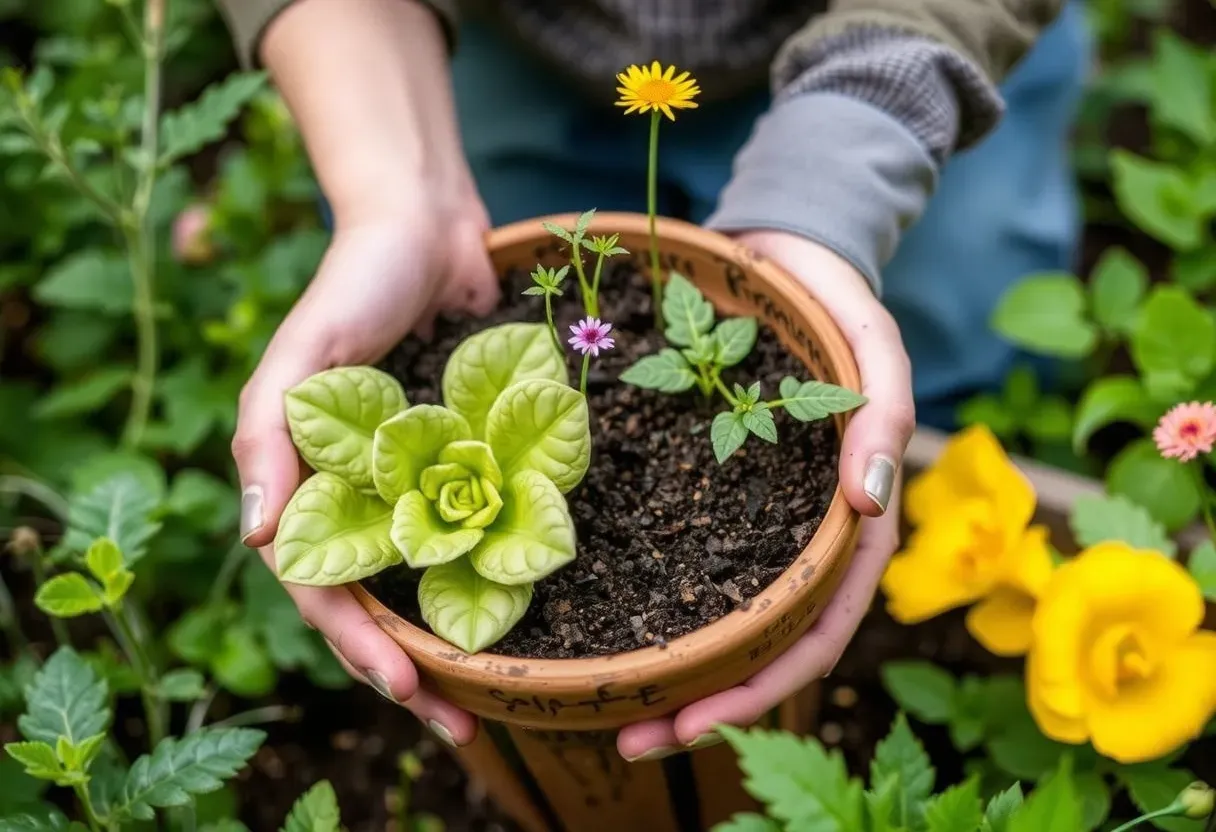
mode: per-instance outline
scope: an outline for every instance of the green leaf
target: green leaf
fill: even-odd
[[[730,367],[736,365],[750,354],[757,340],[758,327],[756,319],[751,317],[724,319],[712,332],[717,351],[717,364],[722,367]]]
[[[32,412],[37,419],[57,419],[98,410],[108,403],[111,399],[130,384],[133,375],[129,368],[117,366],[97,370],[77,381],[59,385],[47,396],[40,400]]]
[[[662,311],[666,324],[665,337],[670,343],[680,346],[692,346],[698,338],[708,333],[714,324],[714,307],[689,280],[673,270],[670,274],[662,299]]]
[[[372,466],[373,437],[382,423],[406,409],[408,405],[402,386],[391,376],[369,366],[332,368],[313,375],[286,393],[286,414],[293,441],[302,456],[314,470],[339,475],[358,489],[373,487]]]
[[[1131,331],[1136,319],[1138,308],[1148,285],[1148,271],[1140,262],[1123,248],[1116,246],[1107,250],[1095,266],[1090,281],[1093,315],[1096,322],[1108,332],[1115,335],[1125,335]]]
[[[17,720],[20,731],[27,740],[55,744],[61,736],[74,744],[79,744],[90,737],[105,732],[110,720],[107,686],[89,664],[70,648],[61,646],[38,672],[26,692],[26,713]]]
[[[779,391],[783,405],[789,414],[800,421],[807,422],[817,420],[836,413],[846,412],[867,403],[867,398],[849,389],[828,383],[814,380],[802,382],[792,376],[786,376],[781,381]]]
[[[738,764],[745,776],[744,788],[766,806],[768,815],[785,824],[789,829],[831,832],[862,829],[864,804],[861,782],[849,777],[842,756],[837,752],[827,753],[815,739],[797,737],[793,733],[755,729],[744,731],[732,726],[721,725],[715,728],[739,754]]]
[[[1072,274],[1048,273],[1026,276],[1004,293],[993,314],[990,324],[997,333],[1013,343],[1038,353],[1064,358],[1082,358],[1090,354],[1098,343],[1098,329],[1086,318],[1086,296],[1083,284]]]
[[[484,439],[488,414],[501,393],[513,384],[530,379],[545,379],[566,384],[568,380],[564,357],[554,345],[546,324],[511,323],[489,327],[466,339],[453,352],[445,368],[442,383],[444,404],[467,420],[474,439]]]
[[[1142,439],[1129,444],[1112,461],[1107,472],[1107,488],[1110,493],[1124,496],[1147,509],[1154,519],[1163,524],[1168,532],[1177,532],[1198,515],[1202,498],[1192,472],[1175,460],[1162,458],[1151,439]]]
[[[620,381],[646,389],[652,389],[667,393],[676,393],[688,390],[695,384],[697,378],[688,361],[679,351],[671,348],[664,348],[656,354],[645,356],[624,371],[620,376]]]
[[[717,824],[713,827],[712,832],[783,832],[783,828],[774,821],[761,815],[750,813],[736,813],[727,820]]]
[[[1020,425],[1016,415],[1011,411],[1002,399],[992,394],[980,394],[967,399],[958,409],[958,420],[964,427],[979,424],[986,425],[996,437],[1004,441],[1009,441],[1015,438]]]
[[[467,557],[426,569],[419,585],[418,596],[422,617],[437,635],[470,654],[484,650],[505,636],[525,613],[532,598],[532,585],[508,586],[495,583],[475,572]]]
[[[1205,598],[1209,601],[1216,603],[1216,547],[1211,540],[1205,540],[1190,553],[1188,563],[1189,572],[1198,585]]]
[[[942,724],[950,719],[956,694],[956,681],[948,672],[928,662],[913,660],[884,662],[879,669],[884,686],[900,707],[919,719],[930,724]]]
[[[573,236],[567,231],[554,223],[548,221],[544,221],[541,226],[549,233],[567,242],[573,243]]]
[[[126,571],[125,561],[121,552],[113,541],[107,538],[98,538],[90,546],[86,553],[86,565],[93,577],[103,583],[119,573]]]
[[[220,649],[225,628],[233,613],[231,606],[221,605],[209,605],[190,610],[170,627],[167,637],[168,645],[175,655],[188,662],[198,665],[208,665]]]
[[[722,463],[743,445],[748,435],[748,428],[744,423],[742,414],[732,411],[725,411],[716,415],[711,426],[711,440],[717,461]]]
[[[536,471],[522,470],[508,481],[503,498],[503,510],[470,555],[470,562],[479,574],[491,581],[510,586],[529,584],[542,579],[573,560],[576,554],[575,528],[566,501],[559,490],[548,478]]]
[[[161,117],[160,129],[162,150],[159,165],[166,166],[178,159],[192,154],[209,144],[223,138],[230,122],[237,117],[243,108],[266,84],[266,73],[232,73],[219,82],[208,86],[197,100]]]
[[[78,832],[86,828],[79,824],[70,823],[66,817],[56,808],[42,809],[36,813],[26,813],[0,818],[0,832]]]
[[[539,472],[553,482],[561,493],[569,493],[583,478],[590,462],[591,442],[587,399],[578,391],[564,384],[546,379],[533,379],[514,384],[502,392],[487,416],[486,437],[504,477],[510,478],[514,473],[530,470]]]
[[[35,778],[52,782],[62,786],[70,786],[81,782],[85,779],[77,772],[66,771],[52,746],[44,742],[18,742],[5,744],[4,749],[8,755],[22,765],[26,774]]]
[[[1023,794],[1020,782],[1015,782],[1012,786],[995,796],[988,802],[980,828],[980,832],[1007,832],[1011,818],[1021,806],[1023,802]]]
[[[187,805],[193,796],[221,789],[224,780],[236,774],[256,752],[266,736],[262,731],[243,728],[203,728],[181,739],[171,737],[161,741],[151,753],[139,757],[131,766],[114,812],[116,819],[152,820],[154,815],[153,809]]]
[[[972,777],[965,782],[948,789],[928,802],[925,808],[926,832],[975,832],[979,827],[983,816],[979,792],[979,780]]]
[[[1145,159],[1122,149],[1113,149],[1110,154],[1113,177],[1113,187],[1119,207],[1136,225],[1155,238],[1180,251],[1187,251],[1198,248],[1204,240],[1205,219],[1196,209],[1190,183],[1180,170],[1170,165]]]
[[[188,702],[198,700],[205,694],[205,679],[197,670],[180,668],[169,671],[162,676],[158,685],[159,696],[171,701]]]
[[[394,508],[390,533],[391,539],[409,567],[417,569],[449,562],[471,551],[482,539],[485,533],[483,529],[464,529],[447,524],[440,518],[433,505],[420,491],[414,490],[401,497]]]
[[[211,670],[217,682],[232,693],[249,698],[254,698],[266,695],[273,691],[277,678],[277,672],[267,653],[251,628],[243,624],[236,624],[225,629],[222,635],[218,652],[211,659]]]
[[[1136,377],[1114,375],[1098,378],[1086,388],[1077,406],[1072,439],[1074,449],[1078,454],[1082,453],[1090,437],[1101,428],[1116,421],[1128,421],[1143,427],[1151,426],[1159,415],[1159,409],[1147,400],[1147,394]]]
[[[37,607],[47,614],[60,618],[71,618],[86,614],[98,612],[104,608],[103,600],[97,589],[78,573],[66,573],[55,576],[46,582],[37,592],[34,600]]]
[[[34,298],[43,305],[115,315],[130,313],[133,305],[133,286],[128,263],[115,253],[93,249],[87,249],[62,259],[43,276],[32,292]]]
[[[1182,39],[1168,30],[1161,29],[1154,32],[1154,56],[1150,64],[1153,93],[1150,100],[1153,119],[1159,123],[1179,130],[1200,147],[1213,143],[1216,139],[1216,114],[1213,110],[1214,93],[1212,80],[1214,76],[1207,51]]]
[[[1158,762],[1120,766],[1115,769],[1116,776],[1126,787],[1135,806],[1143,813],[1160,810],[1171,804],[1182,790],[1197,778],[1192,773],[1184,769],[1170,768]],[[1201,832],[1203,825],[1202,821],[1176,817],[1155,819],[1152,823],[1158,828],[1171,832]]]
[[[166,502],[167,511],[186,520],[193,529],[210,534],[219,534],[231,531],[235,527],[239,513],[239,499],[233,487],[227,482],[201,469],[188,468],[180,471],[174,477]]]
[[[335,474],[322,472],[314,475],[304,482],[292,497],[282,515],[274,543],[278,576],[285,581],[313,585],[337,585],[365,578],[401,561],[403,557],[391,541],[392,508],[376,495],[362,492]]]
[[[1173,558],[1176,553],[1176,546],[1166,533],[1164,528],[1152,517],[1146,509],[1122,496],[1095,496],[1080,496],[1074,501],[1069,524],[1080,547],[1087,547],[1106,541],[1124,541],[1134,548],[1155,550]]]
[[[1133,331],[1130,345],[1132,357],[1141,373],[1179,372],[1193,381],[1198,381],[1212,371],[1216,360],[1216,320],[1184,289],[1174,286],[1159,286],[1151,292],[1140,313]]]
[[[1079,828],[1088,832],[1101,826],[1111,811],[1111,795],[1102,774],[1096,771],[1081,771],[1074,776],[1074,784],[1080,803],[1081,823]],[[1040,788],[1048,781],[1040,781]]]
[[[322,780],[314,785],[295,801],[287,818],[281,832],[338,832],[341,828],[340,811],[334,789],[328,780]]]
[[[372,463],[373,480],[377,491],[386,502],[395,503],[401,496],[418,488],[422,471],[438,461],[439,453],[451,442],[471,439],[472,433],[464,418],[443,406],[423,404],[411,407],[386,421],[376,429],[373,442]]]
[[[777,430],[771,410],[767,406],[755,405],[753,408],[742,413],[742,423],[749,432],[759,437],[763,440],[774,444],[778,442]]]
[[[150,488],[150,484],[135,471],[123,471],[112,475],[87,491],[76,493],[69,500],[69,527],[66,543],[71,548],[82,551],[87,550],[97,538],[107,538],[115,543],[126,558],[128,565],[140,559],[146,552],[147,542],[161,529],[161,523],[151,519],[160,502],[159,495]]]
[[[1202,248],[1195,251],[1178,253],[1173,259],[1170,265],[1170,275],[1175,282],[1193,292],[1204,292],[1216,285],[1216,258],[1212,258],[1209,250]]]
[[[919,824],[925,810],[923,805],[933,792],[935,773],[924,747],[910,729],[904,714],[900,712],[896,716],[889,734],[877,744],[871,764],[870,782],[874,786],[894,777],[894,811],[890,819],[896,828],[909,829]]]
[[[575,230],[576,235],[583,236],[595,215],[596,209],[590,209],[580,214],[576,221]]]
[[[1073,426],[1073,418],[1072,409],[1067,400],[1059,396],[1049,396],[1041,399],[1036,408],[1027,415],[1025,422],[1026,431],[1029,436],[1039,442],[1050,443],[1067,441],[1071,437]]]
[[[1071,758],[1066,756],[1047,784],[1039,786],[1013,814],[1008,824],[1009,832],[1074,832],[1081,828],[1081,803],[1076,790],[1072,772]]]

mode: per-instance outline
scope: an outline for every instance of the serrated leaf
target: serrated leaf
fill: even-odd
[[[34,288],[32,294],[37,301],[47,306],[117,315],[129,313],[132,309],[134,293],[129,264],[120,256],[112,253],[89,249],[64,258],[45,274]]]
[[[1189,572],[1198,585],[1205,598],[1211,602],[1216,603],[1216,547],[1211,540],[1205,540],[1190,553],[1188,563]]]
[[[761,815],[750,813],[737,813],[725,821],[715,825],[712,832],[783,832],[782,827],[774,821]]]
[[[187,702],[196,700],[202,697],[205,691],[205,678],[196,670],[185,668],[179,668],[165,673],[161,678],[158,685],[159,696],[171,701]]]
[[[579,215],[576,221],[575,230],[576,234],[580,235],[584,235],[595,215],[596,209],[589,209]]]
[[[480,575],[497,583],[512,586],[532,583],[542,579],[573,560],[576,554],[576,538],[574,525],[565,499],[557,488],[548,478],[536,471],[524,470],[514,475],[507,483],[503,509],[496,521],[487,528],[485,537],[470,553],[470,562]]]
[[[914,828],[919,824],[924,812],[923,804],[933,792],[935,773],[930,760],[921,743],[911,730],[904,715],[901,711],[897,716],[888,735],[877,744],[871,766],[871,784],[876,786],[894,778],[893,813],[890,819],[897,828],[906,829]]]
[[[37,673],[26,691],[27,711],[18,720],[19,730],[29,740],[55,744],[61,736],[75,745],[106,730],[110,719],[106,684],[86,661],[70,648],[61,646]]]
[[[1012,786],[991,798],[986,806],[983,819],[980,827],[980,832],[1007,832],[1011,817],[1023,803],[1023,794],[1020,782],[1015,782]]]
[[[775,444],[778,442],[777,430],[771,410],[766,407],[757,405],[742,414],[742,422],[749,432],[768,442]]]
[[[87,771],[102,749],[102,744],[107,740],[107,734],[101,733],[86,739],[77,745],[68,742],[64,737],[60,737],[57,745],[56,752],[66,768],[72,771],[80,773]]]
[[[817,741],[785,732],[754,729],[747,731],[724,725],[716,729],[739,754],[738,765],[745,775],[744,788],[767,807],[767,814],[791,829],[845,831],[862,829],[864,803],[861,782],[849,777],[840,752],[827,753]]]
[[[532,585],[506,586],[492,582],[476,572],[466,557],[427,569],[419,584],[418,595],[421,614],[426,622],[437,635],[470,654],[484,650],[502,638],[525,613],[532,597]]]
[[[564,384],[568,383],[568,374],[563,356],[554,345],[550,331],[545,324],[511,323],[487,328],[464,340],[453,352],[445,368],[442,383],[444,405],[466,418],[474,439],[484,439],[488,414],[501,393],[513,384],[530,379],[546,379]]]
[[[486,431],[487,440],[504,477],[526,470],[537,471],[552,481],[563,495],[573,489],[584,477],[590,461],[591,442],[587,399],[578,391],[564,384],[545,379],[533,379],[514,384],[501,393],[487,416]]]
[[[554,223],[547,221],[543,221],[542,226],[547,232],[567,242],[573,242],[572,234]]]
[[[411,568],[419,569],[449,562],[471,551],[482,539],[485,533],[483,529],[468,529],[451,526],[441,519],[430,501],[417,489],[402,496],[394,508],[390,535],[393,543]]]
[[[102,597],[95,588],[79,573],[66,573],[52,577],[37,592],[34,599],[37,607],[47,614],[60,618],[71,618],[86,614],[98,612],[104,608]]]
[[[1134,325],[1139,306],[1149,282],[1147,268],[1123,248],[1116,246],[1107,250],[1095,266],[1089,281],[1093,315],[1096,322],[1111,334],[1122,335],[1129,333]]]
[[[472,438],[472,433],[466,420],[451,410],[437,405],[424,404],[413,406],[384,422],[375,430],[372,453],[372,466],[373,480],[377,491],[387,503],[395,503],[401,496],[417,489],[422,471],[437,462],[440,453],[449,443]]]
[[[1097,379],[1087,387],[1077,405],[1072,438],[1073,448],[1078,454],[1082,453],[1090,437],[1099,429],[1117,421],[1129,421],[1142,427],[1150,427],[1160,414],[1161,408],[1149,401],[1146,392],[1137,377],[1113,375]]]
[[[83,779],[80,774],[65,771],[54,748],[45,742],[18,742],[5,744],[4,749],[7,754],[22,765],[26,774],[35,778],[66,786],[79,782]]]
[[[711,425],[711,441],[717,462],[721,463],[729,457],[742,446],[748,435],[748,429],[743,420],[742,414],[732,411],[725,411],[716,415]]]
[[[679,346],[692,346],[700,337],[709,333],[714,323],[714,307],[689,280],[675,271],[671,272],[662,297],[662,313],[666,323],[665,336],[668,341]]]
[[[679,352],[670,348],[664,348],[656,354],[645,356],[624,371],[620,377],[621,381],[635,386],[667,393],[676,393],[688,390],[696,383],[696,376],[685,357]]]
[[[1086,295],[1084,287],[1078,278],[1068,273],[1035,274],[1021,279],[1002,295],[989,323],[994,331],[1011,342],[1040,353],[1065,358],[1081,358],[1092,352],[1098,341],[1098,330],[1086,316]]]
[[[787,376],[782,379],[779,389],[782,403],[788,413],[796,419],[806,422],[817,420],[836,413],[847,412],[863,405],[868,401],[866,397],[846,388],[832,384],[814,380],[802,382],[792,376]]]
[[[98,410],[108,403],[118,393],[129,386],[134,374],[127,367],[108,367],[97,370],[78,380],[57,385],[50,394],[40,400],[32,411],[36,419],[57,419]]]
[[[1176,546],[1164,529],[1145,508],[1120,495],[1110,496],[1080,496],[1074,501],[1070,518],[1070,525],[1078,544],[1084,548],[1106,541],[1122,541],[1137,549],[1151,549],[1173,557],[1176,553]]]
[[[224,136],[230,122],[237,117],[243,108],[266,84],[266,73],[230,73],[225,79],[206,88],[196,100],[172,112],[162,115],[160,127],[162,151],[159,163],[165,166],[180,158],[190,155]]]
[[[132,765],[114,811],[115,818],[133,818],[137,820],[151,820],[154,816],[153,809],[186,805],[194,795],[204,794],[221,788],[224,780],[236,774],[256,752],[266,736],[262,731],[243,728],[203,728],[180,739],[171,737],[161,741],[152,753],[141,756]]]
[[[716,344],[717,362],[722,367],[734,366],[748,356],[753,348],[757,339],[758,327],[756,319],[751,317],[724,319],[713,331],[713,339]]]
[[[293,442],[305,460],[314,470],[339,475],[356,488],[364,489],[373,487],[372,466],[373,438],[379,426],[407,408],[408,404],[400,384],[390,375],[371,367],[360,366],[334,368],[312,375],[286,393],[286,414]]]
[[[362,492],[335,474],[323,472],[314,475],[304,482],[292,497],[282,515],[274,543],[277,572],[281,580],[311,585],[337,585],[365,578],[401,561],[402,557],[390,538],[392,508],[377,496]]]
[[[1142,374],[1176,372],[1193,381],[1198,381],[1210,373],[1216,365],[1216,323],[1211,314],[1183,289],[1175,286],[1159,286],[1151,292],[1135,321],[1130,344],[1132,357]]]
[[[884,686],[900,707],[917,718],[929,724],[944,724],[950,717],[956,693],[956,681],[948,672],[926,661],[907,660],[884,662],[879,670]]]
[[[37,813],[29,812],[0,818],[0,832],[76,832],[76,828],[85,829],[78,824],[72,824],[57,808],[49,808]]]
[[[161,529],[161,523],[152,519],[160,501],[159,495],[151,488],[149,483],[135,471],[121,471],[108,477],[90,489],[73,495],[69,501],[69,527],[66,542],[70,548],[84,551],[98,538],[106,538],[113,541],[124,555],[129,565],[144,556],[148,540]]]
[[[976,832],[982,820],[982,808],[979,793],[979,779],[972,778],[963,783],[952,787],[928,802],[925,807],[926,832]]]
[[[322,780],[314,785],[296,800],[282,828],[282,832],[338,832],[341,828],[340,810],[333,787],[328,780]]]
[[[1079,799],[1076,790],[1072,771],[1071,758],[1066,756],[1047,784],[1038,786],[1011,816],[1008,827],[1010,832],[1074,832],[1082,828]]]

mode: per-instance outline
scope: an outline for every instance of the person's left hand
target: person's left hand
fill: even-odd
[[[754,231],[738,235],[739,241],[776,262],[795,276],[830,313],[854,351],[867,403],[854,413],[842,441],[839,478],[847,500],[863,517],[857,548],[839,588],[812,628],[782,655],[745,683],[688,705],[672,716],[630,725],[618,732],[618,751],[626,760],[655,760],[688,748],[708,746],[722,739],[712,731],[715,724],[750,725],[774,707],[832,670],[866,613],[888,561],[898,545],[899,491],[896,474],[915,425],[910,366],[897,325],[859,272],[833,252],[805,238],[780,231]]]

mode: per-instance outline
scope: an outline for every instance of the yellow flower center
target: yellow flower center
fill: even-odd
[[[1095,639],[1091,659],[1091,669],[1096,686],[1102,693],[1111,698],[1118,697],[1120,689],[1151,677],[1155,669],[1155,664],[1144,641],[1131,625],[1121,624],[1107,628]]]
[[[671,82],[660,77],[655,77],[648,80],[639,86],[636,92],[637,97],[653,104],[667,103],[677,94],[677,87]]]

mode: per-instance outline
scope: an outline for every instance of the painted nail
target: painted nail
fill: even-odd
[[[256,485],[245,488],[241,498],[241,514],[240,531],[242,543],[260,529],[264,523],[264,510],[263,506],[264,500],[263,489]]]
[[[381,696],[395,704],[399,704],[392,693],[387,678],[382,674],[374,670],[367,670],[364,674],[368,682]]]
[[[626,757],[627,762],[633,763],[655,761],[660,760],[680,752],[682,749],[671,746],[659,746],[635,757]]]
[[[895,473],[895,464],[887,458],[882,456],[875,456],[870,461],[866,469],[863,485],[863,489],[866,494],[882,511],[886,511],[893,489]]]
[[[455,748],[459,747],[449,729],[441,723],[433,719],[426,722],[430,731],[442,742],[451,748]]]
[[[717,745],[725,740],[722,736],[714,732],[709,732],[699,736],[686,745],[688,749],[699,749]]]

